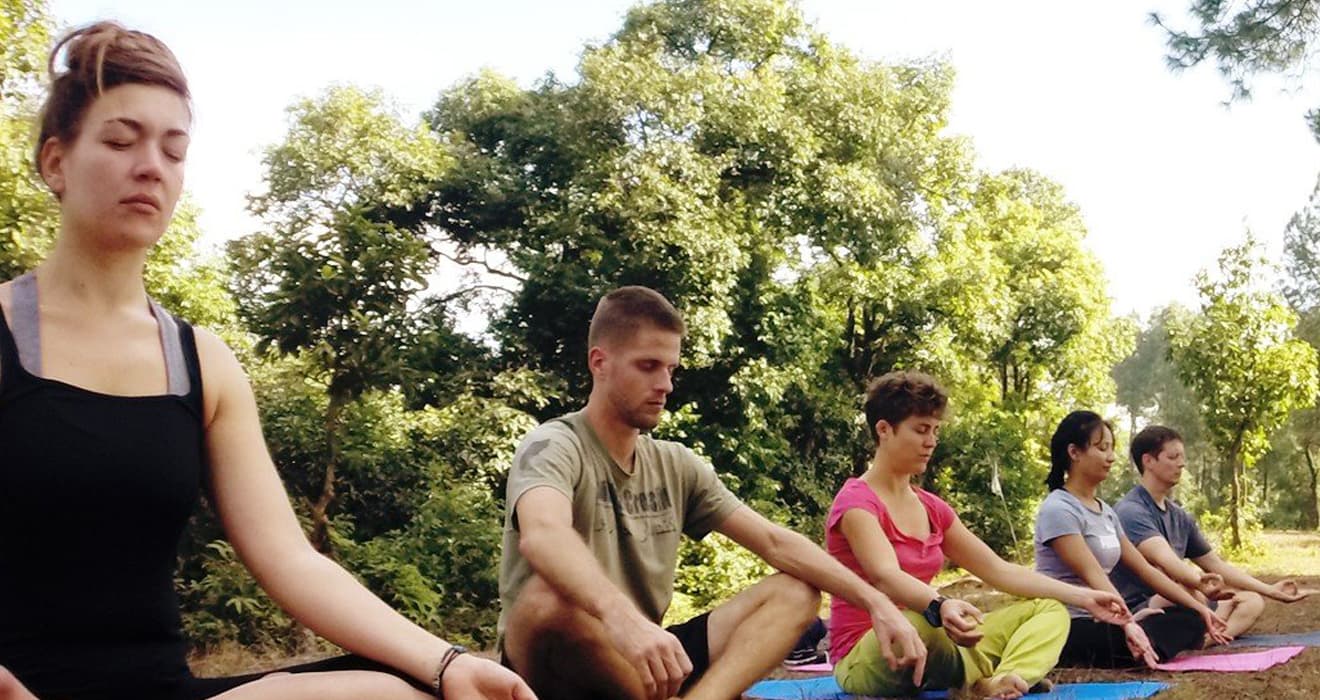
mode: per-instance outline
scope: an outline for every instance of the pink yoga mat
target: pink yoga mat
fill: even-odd
[[[1302,652],[1306,648],[1301,646],[1287,646],[1257,652],[1235,653],[1189,656],[1155,666],[1159,670],[1173,672],[1198,671],[1229,672],[1246,672],[1261,671],[1286,662]]]

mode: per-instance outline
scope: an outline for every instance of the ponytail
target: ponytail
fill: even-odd
[[[1080,410],[1071,412],[1060,422],[1051,439],[1050,446],[1051,468],[1045,482],[1050,491],[1062,489],[1072,462],[1068,447],[1075,446],[1085,449],[1089,446],[1097,430],[1104,426],[1113,434],[1113,427],[1099,415],[1091,411]]]

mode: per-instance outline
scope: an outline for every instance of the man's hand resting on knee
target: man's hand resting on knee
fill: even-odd
[[[692,663],[676,637],[644,616],[631,604],[625,602],[603,610],[601,620],[610,642],[620,654],[636,668],[648,698],[658,700],[674,697],[693,669]]]
[[[909,667],[913,668],[913,684],[920,686],[924,677],[927,654],[927,650],[915,628],[886,596],[880,595],[872,598],[867,608],[871,615],[872,626],[877,638],[878,645],[891,669],[896,670]]]

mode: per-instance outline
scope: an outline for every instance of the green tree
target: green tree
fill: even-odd
[[[52,25],[46,3],[30,0],[0,0],[0,280],[12,278],[35,265],[51,243],[57,224],[57,211],[54,199],[36,176],[32,162],[35,135],[34,120],[45,55],[50,44]]]
[[[1283,294],[1299,317],[1297,336],[1320,350],[1320,188],[1312,193],[1306,207],[1292,217],[1284,233],[1284,271]],[[1306,494],[1303,504],[1305,515],[1303,522],[1310,528],[1320,527],[1320,498],[1317,494],[1317,452],[1320,448],[1320,407],[1314,405],[1296,412],[1290,426],[1292,435],[1286,446],[1292,454],[1300,455],[1306,468],[1307,479],[1298,484],[1298,492]]]
[[[1244,244],[1226,249],[1219,258],[1219,274],[1216,278],[1204,271],[1195,280],[1201,296],[1200,314],[1170,327],[1170,351],[1180,377],[1198,396],[1209,437],[1223,459],[1222,481],[1229,485],[1229,523],[1232,546],[1241,546],[1246,497],[1243,471],[1253,466],[1269,447],[1269,436],[1283,424],[1293,409],[1314,404],[1317,388],[1316,349],[1292,335],[1297,319],[1278,294],[1261,287],[1260,280],[1268,276],[1269,264],[1261,255],[1254,240],[1249,237]]]
[[[1085,251],[1080,217],[1057,185],[1032,172],[978,173],[966,142],[944,135],[952,83],[950,68],[934,61],[889,65],[863,61],[816,32],[793,4],[779,0],[673,0],[636,7],[608,43],[586,49],[573,85],[549,78],[529,90],[486,71],[445,92],[427,119],[452,148],[456,161],[417,208],[431,212],[445,254],[513,283],[514,292],[491,326],[503,367],[523,367],[564,382],[543,387],[550,401],[525,408],[541,417],[582,404],[589,384],[584,365],[586,325],[597,297],[616,285],[635,283],[656,287],[685,311],[691,329],[683,372],[669,404],[676,409],[657,434],[683,438],[709,456],[743,497],[814,530],[840,481],[865,463],[872,445],[859,423],[859,398],[868,378],[897,367],[926,368],[946,379],[969,422],[994,409],[1033,417],[1031,425],[1007,434],[1033,440],[1004,447],[1035,456],[1049,417],[1034,407],[1051,401],[1101,403],[1113,392],[1108,369],[1125,352],[1131,329],[1111,319],[1099,263]],[[1020,522],[1034,495],[1024,479],[1012,489],[1013,517]],[[984,483],[943,482],[984,492]]]
[[[521,90],[507,80],[485,72],[445,93],[428,119],[454,146],[457,164],[435,188],[436,198],[424,207],[469,259],[482,259],[488,249],[500,252],[519,288],[493,326],[505,362],[566,378],[563,395],[536,412],[542,416],[582,402],[589,384],[583,365],[586,323],[596,298],[618,284],[639,283],[658,288],[684,310],[692,330],[674,405],[688,408],[680,430],[746,486],[744,495],[775,499],[782,488],[798,503],[797,485],[824,491],[851,467],[857,444],[855,383],[828,398],[817,382],[845,316],[817,306],[825,291],[815,271],[831,267],[833,258],[901,270],[905,246],[918,240],[925,194],[948,190],[944,173],[966,170],[961,143],[941,137],[950,73],[941,65],[886,66],[864,62],[824,40],[787,2],[726,0],[719,2],[665,2],[635,8],[613,40],[585,52],[576,85],[547,80],[533,90]],[[786,478],[801,461],[826,471],[818,478]]]
[[[1283,293],[1292,308],[1302,314],[1320,307],[1320,179],[1306,206],[1292,216],[1284,232],[1284,270]]]
[[[1246,0],[1242,2],[1227,2],[1223,0],[1192,0],[1189,10],[1195,28],[1190,30],[1175,29],[1160,14],[1152,13],[1151,20],[1166,31],[1169,51],[1166,60],[1172,70],[1183,70],[1211,60],[1232,89],[1232,99],[1246,99],[1251,96],[1253,79],[1259,73],[1277,73],[1296,79],[1302,79],[1312,65],[1317,39],[1320,35],[1320,4],[1312,0]],[[1312,109],[1307,116],[1313,133],[1320,137],[1320,110]]]
[[[1199,399],[1180,377],[1170,357],[1169,328],[1190,322],[1192,312],[1177,304],[1155,310],[1138,336],[1133,352],[1114,367],[1113,374],[1116,384],[1116,402],[1125,409],[1130,419],[1129,432],[1134,434],[1146,424],[1159,424],[1174,428],[1182,435],[1187,457],[1187,468],[1196,487],[1182,489],[1179,496],[1184,504],[1197,509],[1220,507],[1217,473],[1220,460],[1208,438],[1200,410]]]
[[[987,237],[994,261],[995,283],[1002,291],[992,306],[989,360],[997,376],[1003,401],[1030,402],[1044,392],[1055,402],[1071,400],[1097,405],[1113,394],[1110,368],[1130,351],[1134,329],[1125,320],[1112,318],[1101,262],[1081,244],[1086,233],[1079,209],[1065,199],[1061,186],[1028,171],[1011,171],[981,180],[968,226],[980,228],[979,235]]]
[[[0,5],[0,100],[12,105],[14,101],[32,96],[37,91],[45,64],[46,55],[51,43],[52,23],[47,3],[37,0],[4,0]]]
[[[304,99],[290,107],[290,127],[285,139],[265,152],[265,191],[251,198],[251,211],[262,218],[265,229],[230,243],[229,255],[234,267],[232,282],[242,319],[262,345],[284,354],[306,353],[325,380],[327,400],[322,418],[326,450],[318,486],[310,497],[313,542],[323,551],[331,551],[330,516],[341,459],[345,409],[366,392],[400,383],[406,374],[406,358],[417,330],[408,304],[420,298],[434,264],[433,251],[420,217],[412,207],[448,161],[442,144],[428,132],[406,127],[379,94],[338,86],[317,99]]]

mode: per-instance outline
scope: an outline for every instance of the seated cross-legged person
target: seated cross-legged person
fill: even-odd
[[[834,599],[830,621],[831,657],[836,661],[835,677],[844,691],[869,696],[913,693],[917,689],[969,688],[976,697],[1018,698],[1043,679],[1057,662],[1068,632],[1068,613],[1060,600],[1084,608],[1099,618],[1121,623],[1129,618],[1118,594],[1064,584],[1002,559],[964,526],[953,509],[938,497],[911,484],[912,477],[923,474],[936,444],[947,396],[930,376],[913,372],[893,372],[876,379],[868,389],[864,413],[877,441],[871,466],[862,477],[848,479],[837,495],[827,521],[826,542],[828,551],[907,609],[906,615],[919,632],[929,652],[924,683],[885,665],[865,613],[845,600]],[[943,565],[946,557],[999,590],[1029,599],[984,614],[965,601],[943,598],[928,584]]]
[[[1180,434],[1171,428],[1156,425],[1146,427],[1133,438],[1130,449],[1131,457],[1141,479],[1114,507],[1125,533],[1145,559],[1204,601],[1211,601],[1217,616],[1225,621],[1229,638],[1239,636],[1252,626],[1264,610],[1265,598],[1291,603],[1307,598],[1313,591],[1301,589],[1293,579],[1267,584],[1225,561],[1214,552],[1193,516],[1172,499],[1171,494],[1181,477],[1185,463],[1184,445]],[[1149,608],[1163,609],[1174,605],[1120,564],[1114,571],[1111,578],[1133,611]],[[1200,570],[1187,564],[1189,558]]]
[[[182,191],[193,121],[189,83],[172,50],[152,35],[106,21],[73,30],[50,53],[51,78],[38,126],[35,168],[52,195],[60,219],[52,249],[38,267],[0,285],[0,700],[271,700],[425,700],[438,695],[475,700],[535,700],[526,683],[509,670],[438,638],[390,608],[337,563],[316,550],[305,535],[266,447],[252,386],[235,356],[220,337],[172,314],[147,296],[145,264],[170,224]],[[236,555],[264,591],[295,620],[351,654],[270,672],[198,679],[190,669],[174,575],[181,535],[204,494]]]
[[[925,651],[916,632],[891,601],[803,536],[769,522],[735,498],[708,463],[684,446],[643,434],[658,425],[679,359],[684,325],[676,309],[655,290],[625,286],[606,295],[597,306],[588,334],[591,392],[585,409],[545,423],[530,433],[518,448],[509,476],[501,572],[500,648],[505,662],[524,677],[542,700],[599,698],[662,699],[677,696],[715,700],[734,698],[778,664],[817,615],[820,588],[859,607],[895,664],[923,668]],[[720,531],[782,571],[740,593],[708,613],[666,629],[659,626],[672,597],[680,535],[699,538],[712,531]]]
[[[1098,489],[1115,461],[1113,430],[1099,415],[1089,411],[1074,411],[1063,419],[1051,439],[1051,471],[1046,481],[1051,491],[1038,509],[1035,530],[1036,569],[1050,577],[1100,590],[1118,592],[1109,575],[1120,562],[1142,581],[1177,605],[1162,611],[1146,610],[1134,615],[1133,621],[1120,626],[1094,618],[1084,610],[1071,609],[1071,628],[1060,661],[1061,665],[1120,667],[1144,663],[1149,666],[1169,660],[1183,651],[1200,647],[1206,634],[1218,644],[1228,641],[1225,624],[1208,606],[1147,562],[1124,534],[1115,510],[1098,498]]]

